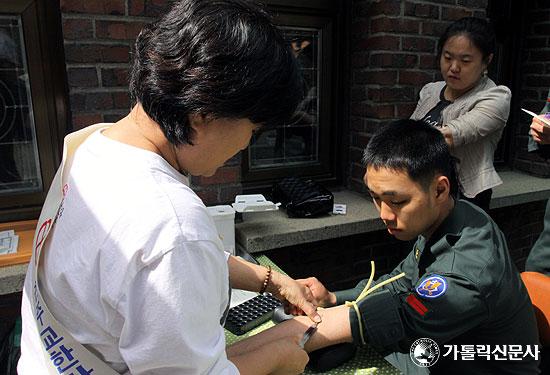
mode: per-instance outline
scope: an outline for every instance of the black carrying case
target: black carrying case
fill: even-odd
[[[273,198],[274,202],[280,202],[286,210],[289,217],[296,217],[301,218],[310,217],[314,217],[327,214],[333,211],[334,199],[333,194],[321,185],[311,180],[306,180],[296,177],[288,177],[275,184],[273,188]]]

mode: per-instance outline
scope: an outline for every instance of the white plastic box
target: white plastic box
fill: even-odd
[[[227,205],[219,205],[207,207],[208,212],[213,219],[224,247],[224,250],[234,255],[235,253],[235,226],[234,222],[235,214],[235,210],[231,206]]]

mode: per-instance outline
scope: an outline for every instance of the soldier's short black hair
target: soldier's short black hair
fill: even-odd
[[[365,167],[386,168],[397,171],[405,171],[413,181],[419,183],[426,191],[437,174],[445,175],[450,181],[451,196],[456,197],[458,190],[454,156],[452,156],[441,132],[432,126],[418,120],[405,119],[394,122],[384,126],[372,137],[364,151],[363,160]]]
[[[255,124],[269,126],[283,123],[289,119],[303,96],[302,84],[297,64],[289,45],[264,9],[259,5],[247,0],[181,0],[176,2],[167,14],[141,31],[135,43],[135,54],[130,75],[130,92],[133,103],[139,102],[149,117],[158,123],[168,140],[175,145],[185,143],[192,144],[192,131],[188,119],[189,114],[209,115],[213,118],[242,119],[246,118]]]

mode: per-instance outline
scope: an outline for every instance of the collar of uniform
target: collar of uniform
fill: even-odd
[[[450,244],[446,237],[449,235],[454,236],[460,236],[465,222],[465,212],[464,205],[467,204],[460,200],[456,200],[454,207],[449,214],[438,227],[427,241],[423,236],[419,236],[419,241],[422,237],[424,240],[424,247],[429,247],[433,255],[436,255],[443,252],[448,249],[453,244]]]

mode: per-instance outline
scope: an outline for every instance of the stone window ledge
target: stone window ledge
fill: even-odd
[[[236,224],[236,241],[238,245],[250,253],[262,252],[279,248],[380,230],[385,228],[371,200],[367,197],[358,193],[346,190],[334,192],[334,203],[347,204],[347,215],[332,215],[320,218],[306,219],[288,218],[284,210],[261,213],[243,214],[243,222]],[[498,172],[504,183],[493,189],[493,197],[490,205],[491,209],[507,207],[550,198],[550,179],[536,177],[515,171]]]
[[[289,219],[284,211],[276,211],[261,213],[244,214],[242,223],[236,224],[236,240],[239,245],[250,253],[261,252],[278,248],[325,240],[384,229],[377,212],[369,198],[354,192],[343,190],[334,193],[335,203],[347,204],[347,215],[333,215],[325,217],[312,219]],[[516,205],[550,198],[550,179],[539,178],[515,171],[508,171],[499,173],[504,183],[494,189],[491,208],[498,208]],[[27,264],[21,265],[0,267],[0,295],[18,292],[22,290]]]

